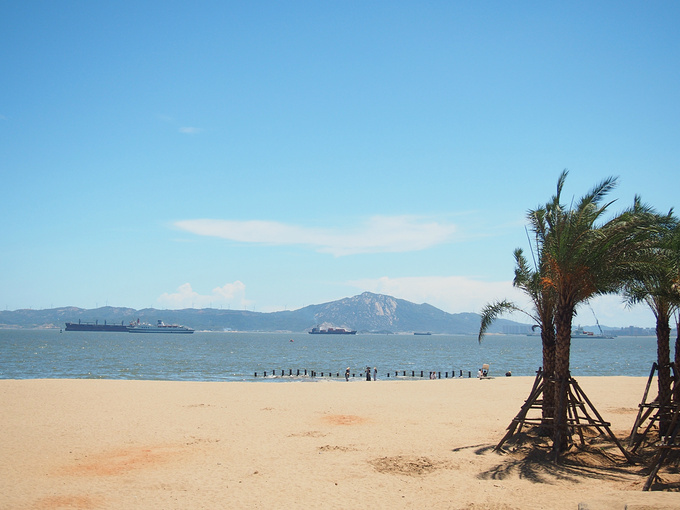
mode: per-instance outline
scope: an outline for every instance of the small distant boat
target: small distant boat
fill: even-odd
[[[613,339],[614,336],[605,335],[601,330],[601,334],[595,334],[594,332],[586,331],[580,326],[573,330],[572,329],[571,338],[582,338],[605,339]]]
[[[579,327],[573,330],[572,331],[571,338],[591,338],[595,336],[596,335],[592,332],[586,331],[581,327],[579,325]]]
[[[170,333],[189,334],[194,333],[194,330],[185,326],[172,324],[165,324],[162,320],[158,320],[157,324],[153,325],[145,323],[140,323],[138,319],[137,323],[132,323],[128,329],[129,333]]]
[[[332,328],[330,327],[326,329],[322,329],[317,327],[313,327],[309,334],[323,334],[346,335],[356,335],[356,330],[348,330],[344,328]]]
[[[612,339],[616,337],[609,335],[605,335],[600,327],[600,334],[596,334],[592,332],[584,330],[581,326],[571,331],[571,338],[580,338],[603,339]],[[539,333],[534,332],[538,329],[540,333],[540,326],[534,325],[532,328],[532,333],[527,334],[527,336],[539,336]]]
[[[431,332],[415,332],[412,334],[416,335],[421,336],[428,336],[432,334]]]

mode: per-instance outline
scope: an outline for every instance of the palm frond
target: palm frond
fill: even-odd
[[[521,312],[530,316],[529,314],[510,301],[502,300],[488,304],[482,309],[481,316],[480,328],[478,336],[478,341],[480,344],[488,329],[495,320],[504,313]]]

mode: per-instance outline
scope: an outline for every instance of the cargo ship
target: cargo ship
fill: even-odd
[[[108,324],[105,320],[101,325],[98,321],[92,322],[83,322],[79,320],[78,323],[70,322],[66,322],[65,331],[110,332],[151,333],[178,333],[189,334],[194,332],[194,330],[185,326],[164,324],[160,319],[156,325],[141,323],[139,319],[135,322],[132,322],[125,326],[124,321],[119,324]]]
[[[172,324],[165,324],[162,320],[158,320],[157,324],[153,325],[145,323],[140,323],[138,319],[137,323],[130,324],[127,332],[134,333],[172,333],[189,334],[194,333],[194,330],[185,326]]]
[[[348,330],[344,328],[333,328],[321,329],[317,327],[313,327],[309,334],[328,334],[355,335],[357,330]]]
[[[71,322],[65,322],[65,331],[85,331],[108,332],[128,332],[130,328],[125,325],[123,321],[119,324],[109,324],[105,321],[101,325],[98,321],[92,322],[81,322],[81,319],[77,323]]]

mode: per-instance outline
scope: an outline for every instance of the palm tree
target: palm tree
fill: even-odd
[[[522,251],[519,247],[514,252],[516,264],[513,285],[523,291],[531,300],[533,307],[532,311],[526,311],[514,303],[506,300],[499,301],[486,305],[482,311],[482,315],[478,339],[479,343],[491,324],[502,314],[510,312],[520,312],[530,317],[539,326],[541,333],[543,364],[542,364],[544,389],[542,403],[542,423],[545,425],[553,421],[554,415],[554,391],[552,385],[554,366],[555,340],[554,318],[555,298],[554,294],[542,286],[541,282],[542,278],[538,271],[531,268]]]
[[[543,286],[556,294],[555,316],[555,397],[556,407],[554,437],[553,443],[556,453],[566,448],[567,404],[567,386],[570,376],[570,353],[572,322],[577,306],[598,295],[616,292],[620,290],[638,261],[636,246],[640,233],[650,226],[650,219],[645,215],[627,211],[602,224],[598,224],[613,202],[602,203],[607,194],[616,186],[616,178],[610,177],[604,180],[569,208],[561,204],[561,194],[568,171],[564,170],[558,179],[557,192],[545,206],[530,212],[532,226],[543,254],[541,272]]]
[[[655,215],[658,223],[658,233],[653,238],[655,242],[646,252],[651,264],[647,270],[637,275],[626,285],[625,294],[630,304],[645,302],[654,314],[656,321],[658,379],[658,402],[670,401],[672,382],[670,367],[670,320],[680,309],[680,296],[677,291],[678,279],[680,272],[680,229],[677,219],[673,217],[672,211],[665,215],[659,215],[648,209],[647,213]],[[661,408],[659,426],[662,435],[669,423],[670,415]],[[679,361],[678,342],[676,338],[675,362]],[[634,210],[639,211],[642,207],[637,196]]]
[[[671,283],[670,294],[672,299],[676,305],[676,321],[675,360],[676,378],[680,378],[680,222],[677,221],[671,235],[669,237],[669,250],[672,255],[674,263],[670,277]],[[676,403],[680,403],[680,382],[675,387],[675,393],[672,397]]]

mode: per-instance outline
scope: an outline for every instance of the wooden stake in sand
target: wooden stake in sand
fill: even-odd
[[[644,491],[648,491],[656,478],[660,469],[667,458],[673,451],[680,451],[680,444],[678,436],[680,431],[680,403],[675,403],[671,422],[666,433],[663,437],[661,442],[658,446],[658,451],[653,460],[650,473],[643,488]]]
[[[659,396],[647,403],[650,388],[655,375],[658,371],[658,364],[655,362],[652,367],[644,393],[639,407],[639,411],[629,437],[629,447],[631,447],[631,453],[635,453],[638,448],[647,440],[650,432],[654,426],[659,424],[663,418],[667,418],[666,422],[669,422],[676,406],[672,401],[672,396],[676,394],[677,389],[680,379],[680,374],[675,363],[670,363],[674,376],[671,390],[663,400],[659,402]],[[658,440],[664,436],[661,430]],[[645,428],[641,431],[647,420],[649,420]]]
[[[585,438],[583,434],[583,428],[595,428],[600,434],[608,436],[617,446],[629,463],[633,463],[632,457],[623,447],[610,428],[610,424],[604,420],[575,379],[570,377],[565,382],[563,391],[566,391],[567,419],[567,426],[565,431],[569,442],[573,441],[574,432],[579,435],[581,445],[585,445]],[[523,427],[527,425],[535,425],[554,430],[555,423],[552,419],[548,420],[541,418],[528,417],[529,412],[533,409],[541,409],[541,398],[544,388],[544,373],[539,369],[529,396],[516,416],[511,422],[507,429],[508,431],[494,449],[496,451],[501,451],[503,444],[514,437],[518,437]],[[559,449],[554,444],[555,461],[559,461]]]

